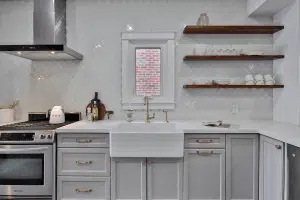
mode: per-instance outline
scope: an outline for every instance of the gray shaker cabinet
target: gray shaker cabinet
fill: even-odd
[[[258,151],[259,147],[257,134],[230,134],[226,136],[226,200],[240,199],[247,200],[258,200]]]
[[[260,196],[260,200],[282,200],[284,195],[284,185],[283,187],[284,179],[284,144],[281,142],[261,135],[260,140]]]
[[[109,134],[87,133],[79,133],[71,134],[65,133],[67,134],[57,134],[57,193],[56,200],[111,200],[111,195],[110,161],[109,152]]]
[[[57,179],[57,199],[60,200],[110,200],[110,178],[108,177],[91,177],[71,176],[59,176]]]
[[[110,165],[109,148],[58,148],[57,155],[58,164],[57,169],[57,174],[60,176],[84,176],[105,177],[110,177]]]
[[[182,159],[170,158],[148,158],[150,159],[142,158],[112,158],[111,169],[111,179],[112,183],[111,190],[111,196],[112,200],[160,200],[182,200],[182,195],[183,163]]]
[[[149,158],[147,161],[147,200],[182,200],[182,192],[183,188],[182,186],[183,180],[182,182],[183,176],[183,159],[179,158],[180,159],[172,158],[157,158],[153,159]]]
[[[184,200],[208,200],[206,199],[215,200],[225,200],[225,149],[198,149],[194,150],[185,150],[184,159],[184,193],[183,191]]]
[[[146,200],[146,162],[146,158],[112,158],[111,161],[111,199],[114,200]]]

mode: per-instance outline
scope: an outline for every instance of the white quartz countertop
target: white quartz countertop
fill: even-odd
[[[222,122],[232,124],[232,128],[223,128],[207,127],[202,125],[202,121],[175,121],[171,122],[176,124],[177,129],[181,130],[185,133],[204,133],[208,134],[212,133],[216,133],[220,134],[225,133],[237,134],[258,133],[287,143],[295,146],[300,147],[300,126],[284,123],[277,122],[269,120],[252,120],[230,121],[225,120]],[[65,126],[56,130],[57,133],[109,133],[112,129],[117,127],[120,123],[124,123],[126,121],[102,121],[96,122],[81,121]]]
[[[4,123],[0,123],[0,126],[8,125],[11,124],[23,122],[22,120],[18,121],[10,122]]]

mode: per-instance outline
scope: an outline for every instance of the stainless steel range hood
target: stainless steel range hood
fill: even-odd
[[[71,49],[66,46],[66,0],[34,0],[33,26],[34,38],[34,44],[7,45],[0,45],[0,52],[1,52],[36,61],[47,60],[82,60],[83,56],[79,53]]]

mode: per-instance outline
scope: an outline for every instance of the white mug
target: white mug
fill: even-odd
[[[256,81],[255,84],[258,85],[264,85],[264,81]]]
[[[269,74],[265,75],[264,74],[264,78],[266,82],[269,81],[274,81],[274,76],[273,76]]]
[[[246,82],[250,81],[254,81],[254,79],[252,75],[250,74],[249,74],[245,76],[245,80]]]
[[[275,83],[275,81],[266,81],[266,83],[264,84],[269,85],[274,85]]]
[[[255,77],[255,81],[264,81],[264,77],[260,74],[256,74],[258,75],[255,75],[254,79]]]
[[[246,81],[246,85],[255,85],[254,81]]]

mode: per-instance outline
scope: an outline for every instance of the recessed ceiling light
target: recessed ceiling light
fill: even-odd
[[[54,54],[57,52],[52,51],[49,53]]]
[[[21,52],[17,52],[18,56],[19,55],[23,54]]]

